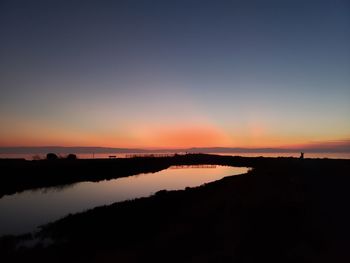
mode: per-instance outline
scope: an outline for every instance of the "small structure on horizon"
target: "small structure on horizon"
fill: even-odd
[[[300,157],[300,159],[304,159],[304,152],[301,152]]]
[[[109,159],[116,159],[116,155],[111,155],[110,154]]]

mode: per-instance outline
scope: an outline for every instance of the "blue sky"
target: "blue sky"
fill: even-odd
[[[238,146],[252,147],[290,145],[315,142],[345,140],[350,138],[350,3],[345,1],[189,1],[0,1],[0,90],[0,145],[83,145],[137,147]]]

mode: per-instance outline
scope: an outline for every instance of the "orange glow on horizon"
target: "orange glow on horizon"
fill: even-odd
[[[231,138],[222,131],[214,127],[210,127],[192,127],[180,128],[166,129],[162,129],[156,132],[152,137],[153,137],[152,141],[156,142],[159,146],[168,147],[177,147],[181,148],[196,147],[211,147],[229,145],[232,143]]]
[[[63,127],[60,128],[42,125],[40,122],[26,121],[17,122],[9,121],[5,127],[0,132],[0,146],[4,147],[19,146],[84,146],[107,147],[160,149],[173,148],[210,147],[231,147],[254,148],[276,147],[287,148],[300,148],[309,147],[317,144],[330,147],[342,147],[345,143],[349,144],[349,136],[335,137],[301,135],[286,135],[274,133],[272,129],[259,122],[252,122],[245,126],[241,126],[231,129],[219,127],[208,120],[202,120],[201,122],[193,123],[188,122],[163,125],[152,123],[146,124],[142,123],[132,124],[110,129],[92,131],[74,130],[69,130]]]
[[[204,128],[194,128],[154,130],[151,134],[147,132],[143,134],[134,134],[130,136],[126,135],[122,136],[110,135],[101,136],[93,134],[76,134],[70,133],[62,134],[53,134],[42,136],[21,136],[14,134],[7,139],[0,141],[0,146],[4,147],[19,146],[64,146],[68,147],[81,146],[86,146],[127,148],[165,149],[170,148],[175,148],[182,149],[194,147],[231,147],[254,148],[290,148],[325,147],[341,147],[345,145],[349,145],[349,140],[333,140],[327,139],[314,141],[308,138],[298,137],[289,137],[266,135],[252,136],[251,134],[231,136],[224,133],[219,130],[208,128]]]

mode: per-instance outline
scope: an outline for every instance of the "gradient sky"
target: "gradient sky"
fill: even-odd
[[[0,8],[0,146],[38,146],[48,145],[77,146],[152,147],[228,146],[235,147],[271,147],[346,140],[350,139],[350,2],[333,0],[325,1],[292,0],[220,1],[163,1],[142,0],[136,1],[62,1],[2,1]]]

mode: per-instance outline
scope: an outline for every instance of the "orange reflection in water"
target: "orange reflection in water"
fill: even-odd
[[[180,169],[167,169],[159,172],[143,174],[105,181],[95,182],[85,182],[79,183],[62,188],[47,188],[43,190],[32,191],[28,191],[4,197],[0,199],[0,236],[4,234],[18,234],[33,230],[37,226],[57,219],[69,213],[74,213],[98,206],[105,205],[124,200],[148,196],[162,189],[170,190],[183,189],[186,187],[191,187],[218,180],[226,176],[246,173],[249,168],[242,168],[221,166],[211,167],[200,167],[194,168],[185,166]]]

